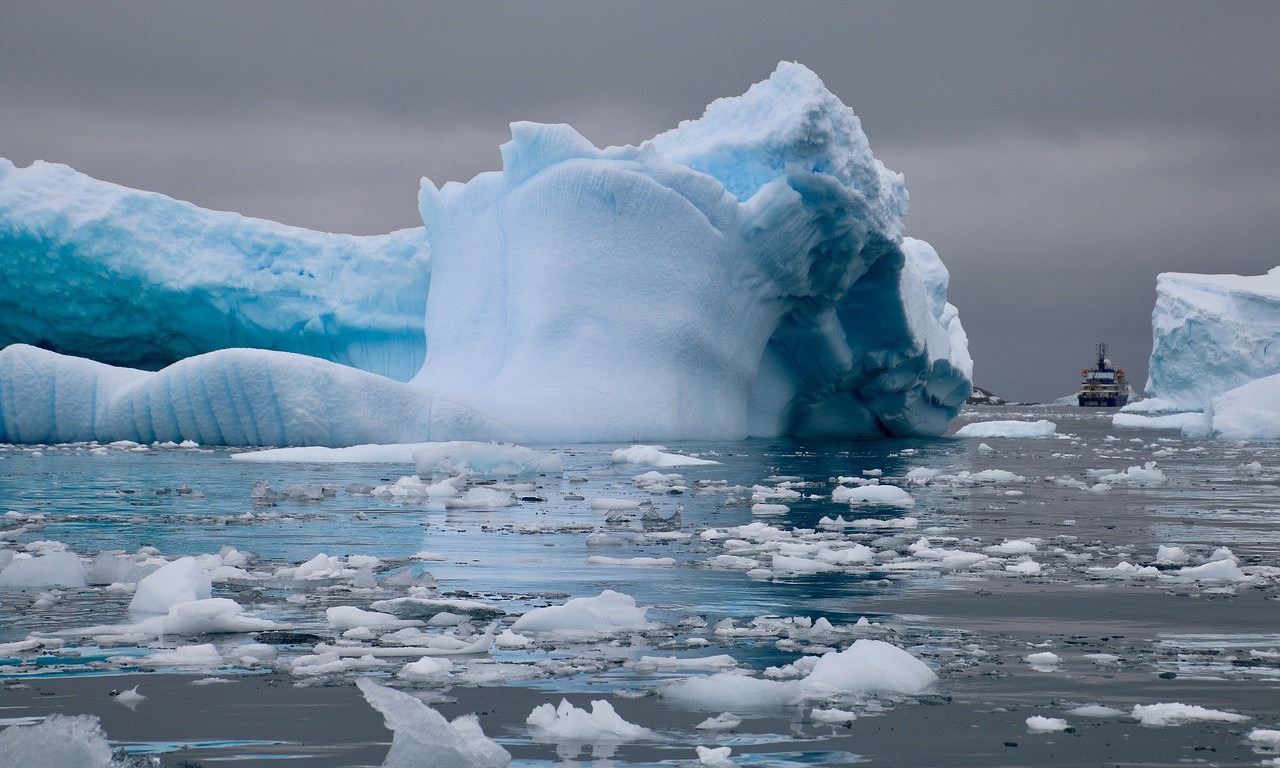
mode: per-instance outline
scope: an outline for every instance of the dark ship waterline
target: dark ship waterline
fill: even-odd
[[[1077,396],[1079,407],[1119,407],[1127,404],[1129,395],[1128,385],[1123,369],[1114,369],[1106,355],[1106,343],[1099,343],[1096,347],[1097,360],[1095,368],[1082,370],[1082,384]]]

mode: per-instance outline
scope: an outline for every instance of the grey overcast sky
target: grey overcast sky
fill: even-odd
[[[37,159],[66,163],[94,177],[222,209],[328,231],[379,233],[420,224],[415,205],[419,177],[458,181],[500,166],[498,150],[514,120],[570,123],[598,145],[637,143],[768,76],[780,59],[802,61],[859,114],[877,157],[905,175],[912,200],[907,233],[932,242],[951,271],[951,297],[969,334],[977,384],[1010,398],[1041,401],[1073,392],[1098,340],[1141,386],[1146,377],[1155,277],[1161,271],[1260,274],[1280,262],[1280,2],[992,2],[399,2],[81,2],[0,0],[0,154],[23,166]]]

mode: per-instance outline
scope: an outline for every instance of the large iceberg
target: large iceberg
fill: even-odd
[[[503,169],[438,189],[424,178],[418,202],[426,228],[372,238],[319,235],[103,185],[56,166],[32,166],[52,180],[46,193],[13,181],[32,169],[0,168],[0,211],[9,239],[2,268],[18,277],[4,299],[57,349],[77,348],[76,334],[96,325],[90,346],[127,347],[133,337],[201,338],[206,347],[256,346],[276,351],[230,348],[189,357],[157,372],[134,371],[15,344],[0,352],[0,440],[34,442],[75,439],[179,440],[245,445],[320,445],[457,440],[533,442],[735,439],[751,436],[941,435],[971,390],[971,361],[956,309],[946,301],[947,271],[929,244],[901,236],[907,198],[902,178],[873,158],[857,117],[804,66],[783,62],[769,79],[642,145],[598,149],[569,126],[516,123],[502,151]],[[145,315],[183,314],[182,296],[193,296],[194,317],[130,323],[129,302]],[[41,247],[67,256],[43,265]],[[62,302],[66,314],[44,313],[48,302]],[[80,220],[97,222],[68,241]]]
[[[138,191],[93,179],[64,165],[37,162],[23,169],[0,157],[0,344],[23,342],[116,365],[157,368],[195,355],[229,347],[254,347],[316,356],[404,381],[418,372],[424,354],[422,322],[430,275],[427,243],[421,228],[365,237],[316,232],[227,212],[211,211],[155,193]]]

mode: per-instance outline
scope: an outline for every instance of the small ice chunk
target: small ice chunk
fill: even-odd
[[[731,747],[727,746],[713,748],[702,746],[696,746],[695,748],[700,764],[714,768],[731,768],[736,765],[733,761],[729,759],[732,751]]]
[[[1100,483],[1113,486],[1118,485],[1147,486],[1163,485],[1167,483],[1167,478],[1164,472],[1157,466],[1156,462],[1151,461],[1142,466],[1131,466],[1121,472],[1106,474],[1097,478]]]
[[[1014,563],[1005,566],[1005,571],[1019,575],[1031,576],[1040,574],[1043,569],[1040,563],[1032,560],[1025,560]]]
[[[1272,729],[1263,729],[1259,728],[1249,731],[1246,735],[1247,739],[1255,743],[1275,749],[1280,748],[1280,730]]]
[[[608,633],[620,631],[653,629],[659,626],[646,618],[647,608],[637,606],[635,598],[612,590],[605,590],[598,596],[571,599],[563,605],[532,609],[516,619],[510,628],[516,632],[532,631],[537,632],[580,631]]]
[[[858,639],[845,651],[827,653],[820,657],[803,681],[808,691],[829,689],[844,692],[897,693],[912,695],[923,693],[937,681],[937,675],[923,662],[907,651],[884,641],[868,639]]]
[[[1139,720],[1141,724],[1149,726],[1174,726],[1192,722],[1240,722],[1251,719],[1245,715],[1180,703],[1160,703],[1147,705],[1134,705],[1131,716]]]
[[[1017,438],[1041,438],[1052,437],[1056,435],[1056,423],[1045,420],[1039,420],[1031,422],[1016,420],[996,420],[975,422],[962,427],[954,434],[958,437],[967,437],[990,438],[998,437]]]
[[[335,629],[344,630],[360,627],[377,630],[389,630],[422,625],[422,621],[400,619],[392,615],[374,611],[368,611],[352,606],[334,606],[326,609],[326,617],[331,627]]]
[[[1037,551],[1037,541],[1026,539],[1018,539],[1014,540],[1006,540],[1000,544],[986,547],[982,551],[992,555],[1000,555],[1004,556],[1030,554]]]
[[[627,463],[667,468],[671,467],[720,464],[719,462],[695,457],[667,452],[665,446],[649,445],[633,445],[629,448],[623,449],[617,449],[612,452],[612,462],[617,463]]]
[[[796,704],[802,700],[804,693],[799,681],[781,681],[762,679],[735,673],[724,672],[705,676],[693,677],[670,684],[659,690],[660,696],[678,705],[691,709],[747,712],[775,709]]]
[[[790,507],[784,504],[776,504],[760,502],[752,505],[751,510],[752,514],[758,516],[778,516],[787,514],[790,510]]]
[[[211,598],[211,580],[208,572],[194,557],[182,557],[161,567],[149,575],[140,580],[129,607],[130,612],[138,613],[164,614],[177,604]]]
[[[73,553],[65,551],[51,551],[35,557],[22,553],[16,554],[0,571],[0,587],[25,589],[54,587],[75,588],[86,586],[86,575],[84,567],[79,558]]]
[[[854,711],[843,710],[836,708],[816,708],[811,711],[812,719],[819,722],[831,724],[846,724],[851,723],[857,719],[857,715]]]
[[[730,712],[724,712],[714,717],[710,717],[697,724],[695,728],[703,730],[730,730],[738,727],[742,721],[741,717]]]
[[[832,501],[838,503],[847,503],[851,505],[870,505],[891,506],[907,508],[915,506],[915,500],[908,492],[896,486],[882,484],[848,488],[844,486],[837,486],[832,493]]]
[[[210,643],[196,645],[180,646],[171,650],[152,653],[136,661],[139,666],[153,669],[173,667],[178,668],[192,668],[207,669],[220,667],[224,664],[224,660],[214,645]]]
[[[1123,716],[1127,713],[1123,710],[1107,706],[1093,704],[1095,705],[1083,705],[1067,710],[1067,714],[1080,717],[1111,718]]]
[[[1028,732],[1038,733],[1059,732],[1064,731],[1069,727],[1066,719],[1037,716],[1027,717],[1025,721]]]
[[[484,734],[475,715],[463,715],[450,722],[432,708],[413,696],[381,685],[371,679],[362,677],[355,683],[372,707],[383,715],[385,724],[393,733],[392,745],[383,763],[383,768],[418,768],[429,765],[433,768],[504,768],[511,760],[511,754]]]
[[[1190,557],[1189,553],[1183,548],[1178,546],[1172,546],[1160,545],[1157,551],[1155,562],[1161,565],[1184,565],[1189,561]]]
[[[449,659],[426,656],[418,660],[407,664],[397,673],[397,677],[414,683],[433,682],[445,678],[454,666]]]
[[[114,701],[132,710],[136,710],[136,707],[148,697],[138,692],[138,685],[135,685],[133,688],[116,693],[113,697]]]
[[[1054,653],[1049,651],[1028,654],[1024,660],[1038,671],[1056,671],[1062,661],[1061,657]]]
[[[576,707],[563,698],[557,708],[548,703],[538,706],[528,716],[526,721],[533,739],[540,742],[562,742],[584,744],[591,743],[627,741],[654,737],[653,731],[624,720],[607,700],[592,700],[590,712]]]

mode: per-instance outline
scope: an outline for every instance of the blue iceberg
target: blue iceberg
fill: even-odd
[[[211,445],[309,445],[466,440],[527,442],[738,439],[750,436],[940,435],[971,392],[971,362],[957,312],[946,300],[948,273],[929,244],[901,236],[907,198],[902,178],[873,158],[857,117],[804,66],[783,62],[769,79],[638,146],[597,148],[567,125],[512,124],[512,140],[502,147],[503,169],[439,188],[424,179],[418,201],[425,228],[366,238],[308,232],[102,184],[60,166],[0,167],[3,296],[25,337],[61,351],[93,352],[99,363],[18,343],[0,351],[0,441],[193,440]],[[168,357],[179,361],[155,372],[111,366]]]

